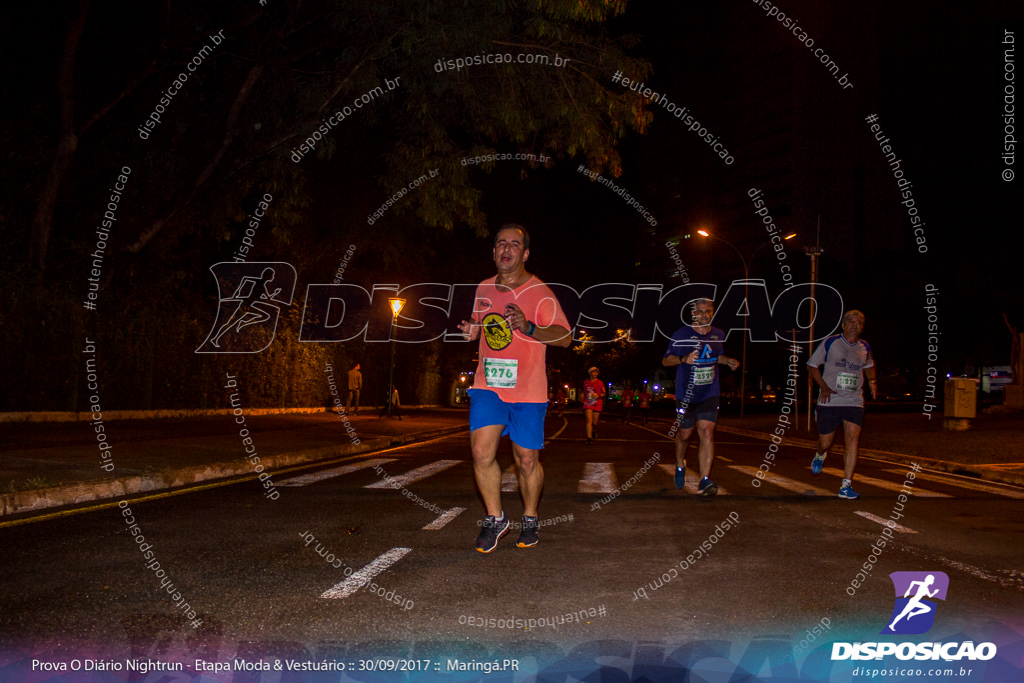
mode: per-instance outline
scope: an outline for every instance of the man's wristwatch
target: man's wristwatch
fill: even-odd
[[[533,337],[534,334],[536,330],[536,326],[533,322],[529,321],[528,320],[529,326],[529,327],[526,333],[527,336]]]

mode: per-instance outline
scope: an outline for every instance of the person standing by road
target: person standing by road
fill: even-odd
[[[707,496],[717,495],[718,487],[709,477],[714,458],[714,435],[719,407],[720,389],[718,365],[727,365],[734,371],[740,366],[739,360],[723,355],[725,332],[710,325],[714,310],[713,302],[703,298],[695,303],[693,311],[694,325],[682,327],[674,333],[662,361],[664,367],[676,367],[676,404],[678,425],[675,447],[676,460],[675,487],[681,490],[685,485],[685,454],[694,430],[698,432],[699,444],[698,452],[700,480],[697,494]]]
[[[347,415],[352,409],[354,404],[354,414],[358,414],[359,406],[359,397],[362,385],[362,375],[360,371],[360,364],[356,363],[352,370],[348,371],[348,391],[345,410]]]
[[[501,507],[501,470],[496,458],[499,442],[504,435],[510,435],[524,507],[524,516],[517,546],[524,549],[538,544],[538,507],[544,476],[539,456],[543,445],[543,431],[547,405],[546,351],[548,345],[566,347],[571,343],[570,325],[551,289],[524,268],[530,253],[528,231],[518,224],[505,224],[496,234],[492,257],[499,273],[478,284],[471,318],[460,323],[459,328],[469,341],[479,337],[479,361],[470,395],[470,439],[476,483],[488,513],[476,542],[476,551],[490,553],[512,525]]]
[[[836,430],[842,425],[845,445],[844,474],[838,497],[851,500],[859,498],[852,485],[864,415],[863,378],[867,377],[873,398],[877,398],[876,372],[870,345],[860,337],[865,324],[865,316],[860,310],[850,310],[844,314],[842,321],[842,333],[829,337],[815,349],[807,363],[811,377],[820,389],[815,414],[819,434],[817,449],[811,464],[812,473],[816,475],[822,471],[827,452],[834,442]]]
[[[600,370],[596,367],[591,367],[588,371],[589,378],[584,382],[583,391],[583,406],[585,417],[587,445],[591,445],[597,434],[596,430],[603,407],[603,398],[606,393],[603,383],[598,377]]]

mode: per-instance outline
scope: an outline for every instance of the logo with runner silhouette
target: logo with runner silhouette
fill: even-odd
[[[207,338],[195,353],[260,353],[273,342],[282,307],[291,305],[297,278],[295,267],[283,262],[259,262],[251,263],[221,262],[210,267],[218,286],[218,307],[217,316]]]
[[[939,571],[927,571],[925,572],[894,572],[889,575],[893,583],[896,597],[894,609],[888,625],[881,634],[922,634],[930,630],[934,622],[938,600],[945,600],[949,584],[949,575]]]

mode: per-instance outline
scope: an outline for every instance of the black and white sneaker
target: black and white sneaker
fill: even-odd
[[[511,526],[511,522],[506,518],[498,519],[492,515],[486,517],[482,524],[482,528],[476,542],[476,551],[483,553],[490,553],[495,549],[499,541],[508,531]]]

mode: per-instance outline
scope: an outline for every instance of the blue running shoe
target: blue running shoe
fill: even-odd
[[[709,496],[715,496],[718,492],[718,488],[716,484],[707,477],[704,477],[701,481],[698,487],[698,495]]]
[[[847,485],[842,486],[838,493],[838,498],[853,500],[857,499],[861,496],[853,490],[851,485],[847,484]]]
[[[476,551],[483,553],[490,553],[495,549],[499,541],[504,535],[508,533],[511,523],[507,518],[497,519],[492,515],[485,518],[481,525],[482,527],[481,531],[476,542]]]
[[[812,460],[811,467],[812,473],[816,475],[821,473],[825,459],[827,455],[827,452],[823,454],[816,453]]]
[[[675,477],[674,481],[676,489],[683,489],[685,486],[685,474],[686,470],[685,466],[681,468],[677,467],[675,471]]]

